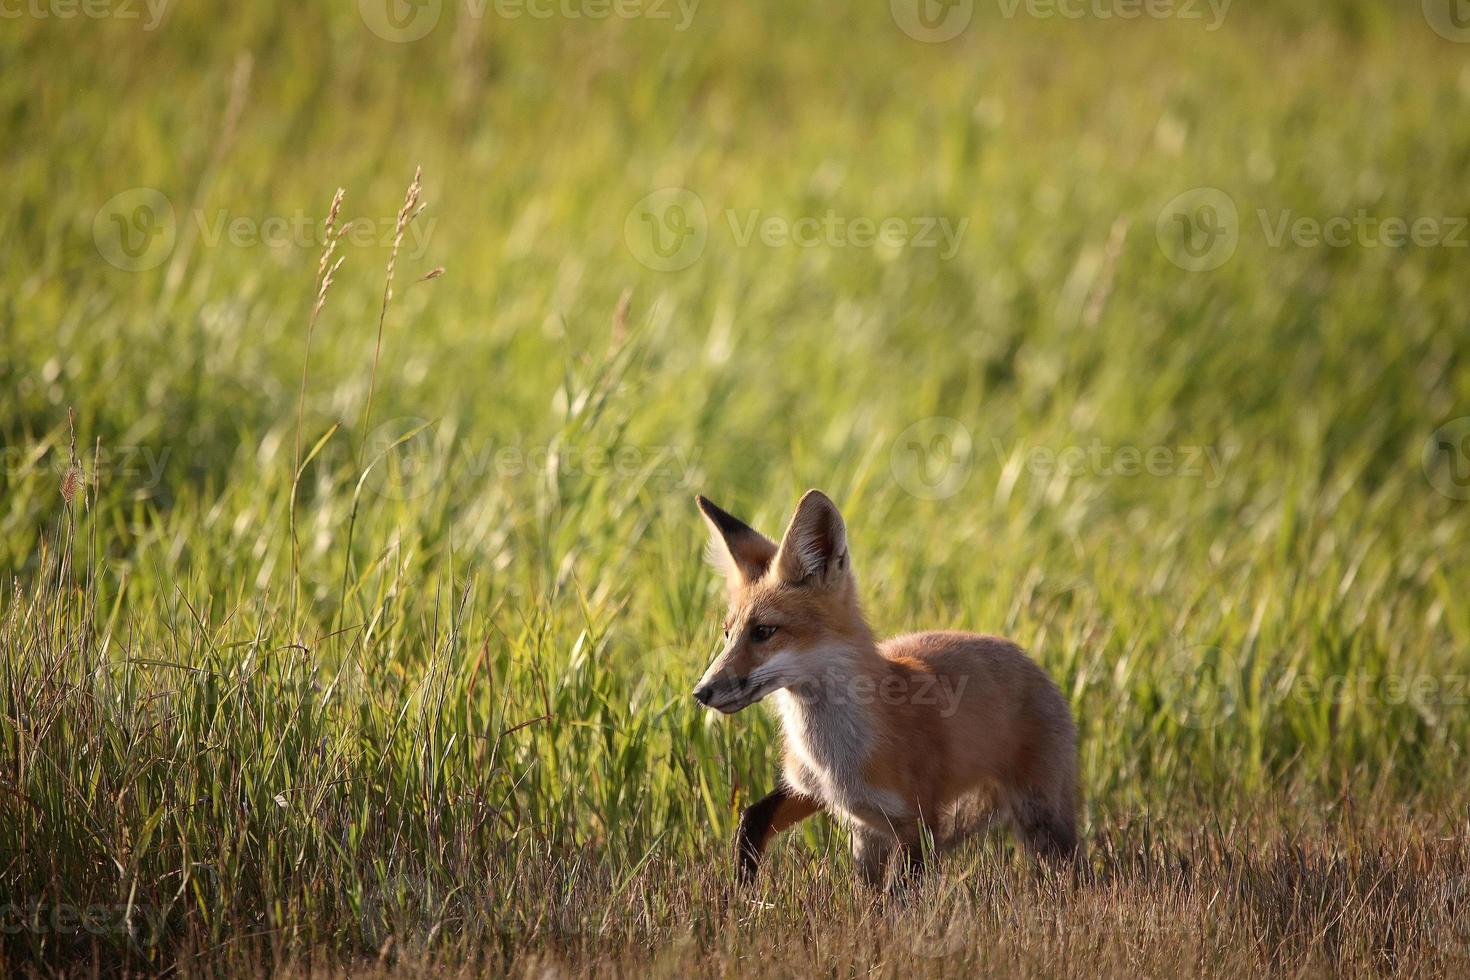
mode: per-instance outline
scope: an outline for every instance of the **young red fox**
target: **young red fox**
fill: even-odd
[[[861,613],[843,520],[834,504],[817,489],[805,493],[779,545],[700,496],[696,501],[711,529],[711,557],[727,574],[731,609],[725,621],[725,645],[692,693],[701,704],[729,714],[774,694],[785,737],[784,779],[777,789],[743,812],[735,844],[741,879],[751,878],[771,837],[823,808],[852,828],[854,857],[859,874],[869,885],[880,885],[896,845],[909,871],[920,867],[923,829],[945,846],[980,828],[974,817],[985,809],[1005,814],[1030,852],[1044,858],[1069,858],[1077,851],[1075,728],[1063,696],[1040,668],[1016,645],[1001,638],[958,632],[926,632],[876,641]]]

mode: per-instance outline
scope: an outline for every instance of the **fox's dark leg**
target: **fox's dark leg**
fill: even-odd
[[[820,810],[820,805],[810,798],[793,792],[782,786],[743,811],[736,836],[735,845],[739,879],[743,882],[753,880],[761,858],[770,839],[785,829]]]
[[[933,850],[932,843],[935,839],[932,828],[924,820],[912,819],[893,826],[898,840],[898,862],[890,886],[890,892],[900,897],[907,895],[923,878],[926,861],[926,850]]]
[[[987,790],[974,792],[955,802],[944,813],[935,830],[937,854],[945,854],[962,846],[969,840],[987,835],[1002,820],[993,794]]]
[[[866,885],[876,890],[882,888],[895,842],[895,836],[891,833],[858,824],[853,828],[852,849],[855,867],[860,879]]]
[[[1074,820],[1065,810],[1040,799],[1023,797],[1011,803],[1011,814],[1014,825],[1026,848],[1039,859],[1055,865],[1063,865],[1078,856],[1078,844]]]

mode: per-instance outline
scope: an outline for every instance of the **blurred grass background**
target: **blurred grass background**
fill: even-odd
[[[1464,246],[1309,246],[1267,234],[1282,216],[1464,219],[1470,209],[1470,48],[1436,32],[1421,3],[1232,5],[1221,20],[1036,17],[981,3],[957,38],[928,44],[904,34],[891,7],[704,3],[684,17],[509,17],[444,3],[426,36],[399,44],[369,30],[370,5],[169,6],[161,20],[22,14],[0,32],[0,114],[7,204],[0,208],[0,567],[6,570],[0,734],[0,870],[7,892],[45,902],[137,901],[198,942],[261,928],[290,942],[356,945],[364,901],[398,881],[476,879],[492,895],[541,859],[597,865],[613,894],[649,861],[713,862],[742,806],[776,778],[775,725],[759,712],[716,723],[686,696],[716,643],[720,602],[691,495],[702,491],[774,535],[803,488],[821,485],[844,507],[871,619],[880,631],[954,626],[1013,635],[1059,680],[1079,717],[1089,827],[1097,833],[1146,813],[1247,813],[1260,798],[1300,814],[1351,795],[1449,816],[1464,803],[1470,504],[1454,496],[1454,460],[1424,455],[1439,426],[1470,413]],[[958,248],[767,245],[736,233],[752,215],[946,220]],[[1219,268],[1190,272],[1160,225],[1176,196],[1203,186],[1234,204],[1239,247]],[[649,258],[638,202],[668,187],[703,213],[704,249],[677,270]],[[339,185],[356,228],[311,339],[302,419],[296,409],[326,210]],[[405,234],[365,426],[393,219],[418,166],[427,207]],[[119,267],[109,231],[141,201],[167,203],[137,271]],[[1168,450],[1167,473],[1127,475],[1113,456],[1061,471],[1035,461],[1097,446]],[[323,439],[297,490],[298,574],[289,533],[294,459]],[[87,486],[68,508],[60,493],[74,435]],[[256,238],[270,220],[308,228],[273,246]],[[806,841],[840,863],[841,840],[814,825]],[[56,935],[24,933],[34,952],[55,951]],[[928,500],[934,471],[953,493]]]

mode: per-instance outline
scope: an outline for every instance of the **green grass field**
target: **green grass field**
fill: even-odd
[[[1178,5],[1126,20],[1127,0],[916,8],[909,4],[473,2],[215,5],[25,0],[0,25],[0,449],[0,967],[43,973],[123,970],[646,975],[1461,975],[1470,965],[1470,323],[1470,33],[1438,2]],[[717,647],[723,598],[692,496],[701,491],[773,535],[811,485],[843,507],[870,619],[880,633],[950,626],[1013,636],[1057,679],[1078,717],[1090,874],[1077,881],[1034,872],[1004,835],[948,860],[910,902],[874,902],[852,882],[846,832],[815,820],[777,846],[755,893],[733,889],[728,841],[739,812],[776,781],[780,732],[765,710],[708,718],[688,695]],[[399,211],[419,167],[422,210]]]

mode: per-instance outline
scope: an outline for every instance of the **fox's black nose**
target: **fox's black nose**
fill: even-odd
[[[709,706],[712,695],[713,685],[704,685],[693,690],[693,697],[702,705]]]

